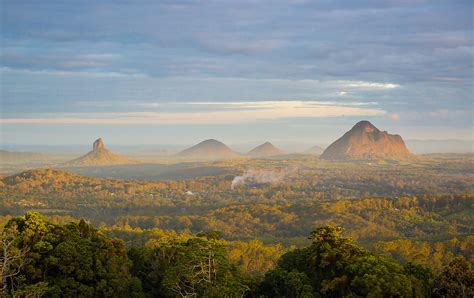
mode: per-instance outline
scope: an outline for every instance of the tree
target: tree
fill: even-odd
[[[8,285],[8,280],[11,279],[20,273],[22,268],[26,262],[26,256],[30,248],[26,247],[18,248],[17,245],[17,239],[15,238],[14,231],[10,230],[4,230],[2,234],[1,241],[0,264],[0,288],[2,288],[4,293],[7,293]]]
[[[190,239],[180,247],[177,260],[166,272],[163,281],[163,286],[175,294],[185,297],[220,297],[224,296],[231,297],[239,297],[249,290],[245,283],[244,279],[235,265],[228,260],[225,248],[215,237],[215,233]]]
[[[131,275],[129,269],[131,265],[123,241],[106,237],[83,221],[62,225],[55,225],[48,222],[37,213],[28,212],[23,216],[15,217],[8,222],[5,229],[8,233],[14,231],[13,247],[18,250],[29,248],[24,257],[25,261],[16,275],[10,278],[5,293],[24,293],[28,291],[37,295],[43,293],[49,296],[98,296],[103,297],[140,295],[140,281]]]
[[[305,273],[294,270],[290,272],[278,267],[268,272],[259,287],[260,292],[264,294],[268,297],[273,297],[304,298],[315,297],[314,290],[308,277]]]
[[[339,227],[324,226],[313,231],[309,237],[312,241],[311,246],[291,251],[283,255],[279,261],[277,268],[267,274],[263,282],[262,294],[269,296],[283,296],[300,297],[301,293],[306,294],[311,288],[313,296],[341,297],[346,296],[410,296],[415,292],[423,292],[423,288],[418,288],[419,284],[412,281],[417,278],[408,275],[402,266],[388,257],[376,255],[357,245],[350,239],[342,236],[343,229]],[[299,292],[288,293],[289,288],[299,290]],[[289,279],[295,282],[288,283]]]
[[[438,277],[436,281],[436,287],[434,291],[435,296],[444,297],[474,297],[474,271],[469,263],[462,257],[458,257],[453,260],[445,267],[443,271]]]

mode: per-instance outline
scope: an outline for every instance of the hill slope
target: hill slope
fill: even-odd
[[[177,157],[184,158],[202,160],[215,160],[230,159],[238,157],[239,155],[233,151],[227,146],[221,142],[213,139],[209,139],[199,143],[189,148],[184,150],[177,154]]]
[[[263,144],[256,147],[248,152],[247,155],[253,157],[266,157],[284,154],[284,151],[276,147],[272,144],[269,142],[267,142]]]
[[[368,121],[360,121],[349,131],[329,146],[326,149],[321,156],[322,159],[331,160],[395,160],[410,159],[414,157],[407,148],[402,138],[398,135],[394,135],[390,134],[385,131],[382,132]]]
[[[136,162],[116,154],[105,148],[105,146],[102,139],[100,138],[93,143],[93,150],[82,156],[76,159],[70,161],[65,164],[67,166],[77,167],[94,166],[104,166],[124,164],[133,164],[138,162]]]

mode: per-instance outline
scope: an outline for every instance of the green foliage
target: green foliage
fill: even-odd
[[[24,293],[33,291],[51,296],[94,296],[109,297],[117,295],[124,296],[140,293],[140,281],[130,275],[129,269],[131,265],[123,241],[106,237],[83,221],[62,226],[51,224],[43,219],[38,213],[27,212],[24,216],[14,217],[6,225],[5,230],[12,232],[16,236],[18,248],[27,247],[26,263],[21,270],[19,275],[13,277],[8,280],[8,290],[14,293]]]
[[[229,261],[223,241],[219,240],[215,232],[203,233],[198,236],[187,239],[163,239],[151,242],[149,247],[140,249],[131,249],[130,256],[134,262],[133,272],[136,272],[143,282],[143,288],[149,296],[164,296],[168,297],[181,296],[216,297],[240,297],[250,289],[248,285],[250,281],[240,272],[237,266]]]
[[[474,297],[474,271],[471,265],[464,259],[464,258],[460,257],[455,259],[446,266],[443,271],[437,279],[435,285],[436,285],[434,291],[435,296],[444,297]]]
[[[277,246],[264,246],[260,241],[242,242],[231,242],[220,239],[218,231],[202,232],[196,236],[156,230],[150,234],[146,243],[127,252],[122,240],[107,237],[84,221],[62,225],[52,224],[37,213],[29,212],[22,216],[12,218],[4,228],[5,243],[13,247],[12,253],[23,252],[8,268],[19,269],[18,273],[6,277],[5,293],[17,297],[112,297],[241,297],[245,296],[288,297],[421,297],[432,294],[437,297],[469,297],[473,294],[474,272],[465,258],[455,258],[436,278],[430,268],[411,262],[401,265],[388,256],[374,254],[356,244],[349,238],[343,236],[344,231],[341,227],[323,226],[310,233],[310,246],[289,251],[282,255],[282,248]],[[273,263],[281,254],[277,265],[272,268]],[[134,231],[126,227],[127,232]]]
[[[422,282],[418,282],[417,278],[404,270],[402,266],[387,257],[375,255],[355,244],[349,239],[342,236],[343,229],[338,227],[324,226],[312,232],[310,238],[313,242],[310,246],[290,252],[282,256],[278,267],[266,275],[261,288],[263,294],[270,296],[279,296],[304,297],[308,291],[312,291],[312,295],[317,296],[341,297],[346,296],[388,297],[399,296],[409,296],[413,293],[424,293],[424,288],[419,288]]]
[[[19,274],[7,278],[9,294],[47,296],[104,296],[119,295],[176,296],[186,292],[210,296],[242,294],[253,295],[257,286],[261,294],[274,297],[308,297],[354,295],[363,296],[421,296],[431,293],[433,284],[445,287],[436,291],[437,295],[462,295],[462,272],[471,272],[459,264],[445,267],[459,256],[464,256],[470,266],[474,261],[474,208],[472,160],[422,162],[411,164],[376,164],[332,163],[303,157],[295,160],[261,160],[216,163],[209,166],[225,168],[224,174],[178,181],[113,180],[87,177],[56,170],[33,170],[0,179],[0,231],[5,222],[13,244],[8,253],[18,257],[6,268],[11,272],[21,269]],[[288,168],[290,165],[299,168],[286,181],[267,184],[250,184],[234,189],[229,188],[232,179],[247,169],[255,167],[267,170]],[[344,237],[342,228],[326,226],[311,233],[313,227],[323,225],[345,227],[345,234],[377,254],[372,253]],[[11,217],[29,210],[37,210],[48,215],[48,221],[35,212],[18,217]],[[84,217],[101,229],[96,230],[83,221],[75,220]],[[287,251],[291,245],[304,248]],[[123,240],[130,249],[127,253]]]
[[[424,241],[414,241],[403,239],[383,242],[379,242],[372,248],[377,252],[389,255],[399,262],[410,262],[428,267],[437,273],[441,272],[444,266],[448,264],[459,255],[467,258],[469,262],[474,263],[474,236],[468,236],[463,239],[455,238],[448,240],[432,242]]]
[[[302,298],[317,297],[319,296],[313,293],[314,291],[309,278],[304,272],[299,272],[295,270],[289,272],[279,267],[277,267],[266,274],[264,279],[260,285],[260,292],[268,297],[281,297]]]

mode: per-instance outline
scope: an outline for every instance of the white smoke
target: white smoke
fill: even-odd
[[[231,185],[231,189],[234,189],[235,187],[242,186],[249,182],[260,183],[273,183],[278,182],[282,180],[289,174],[295,172],[296,169],[292,168],[292,169],[269,170],[255,169],[250,169],[245,172],[241,175],[234,178]]]

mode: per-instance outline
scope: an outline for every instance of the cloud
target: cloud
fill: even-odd
[[[205,48],[210,51],[215,53],[228,54],[256,54],[269,52],[274,50],[278,48],[282,45],[283,41],[276,39],[254,39],[241,37],[231,36],[227,36],[207,37],[199,39],[200,44]]]
[[[35,75],[42,76],[46,75],[56,77],[67,77],[90,78],[148,78],[147,74],[137,73],[125,73],[117,72],[95,71],[76,71],[78,70],[70,71],[52,70],[46,69],[42,70],[18,69],[7,67],[0,67],[0,73],[10,74],[12,75],[16,74],[23,75]]]
[[[227,102],[218,101],[212,102],[189,102],[175,103],[175,105],[185,105],[210,106],[235,107],[245,109],[271,108],[278,107],[293,107],[324,106],[358,106],[377,105],[377,102],[347,102],[325,101],[312,101],[290,100],[286,101],[283,100],[279,101],[249,101]]]
[[[368,90],[387,89],[392,89],[400,87],[400,85],[399,84],[389,83],[379,83],[369,82],[359,81],[357,82],[340,82],[343,84],[347,84],[348,87],[351,88]]]
[[[82,124],[86,125],[97,124],[203,124],[224,124],[255,123],[263,121],[273,121],[292,118],[322,118],[352,116],[377,116],[384,115],[386,111],[375,108],[370,108],[347,105],[339,105],[335,103],[324,102],[284,101],[269,101],[265,102],[260,102],[230,103],[239,107],[234,109],[217,111],[210,110],[200,111],[178,112],[132,112],[110,113],[95,113],[79,114],[65,113],[58,115],[49,115],[48,117],[14,118],[8,118],[0,119],[0,124]],[[222,103],[225,105],[229,103]]]
[[[202,117],[235,117],[222,111],[273,111],[267,106],[252,107],[248,104],[223,104],[224,101],[241,102],[288,100],[314,100],[320,103],[289,109],[303,120],[296,110],[308,110],[312,105],[317,118],[326,103],[333,115],[347,108],[362,108],[351,113],[362,113],[366,110],[397,111],[402,117],[403,123],[437,125],[439,117],[450,117],[451,125],[461,128],[471,125],[473,73],[472,1],[423,1],[393,0],[331,1],[283,0],[201,1],[195,0],[127,1],[80,1],[71,9],[70,4],[54,1],[5,1],[2,23],[0,66],[11,68],[7,72],[2,69],[0,86],[3,118],[27,119],[64,118],[87,122],[86,113],[153,112],[160,114],[143,119],[149,122],[181,122],[179,113],[195,122],[203,120],[196,113],[204,113]],[[219,102],[214,105],[179,105],[164,107],[164,102]],[[129,119],[134,115],[119,115],[118,121],[142,121]],[[253,114],[248,119],[267,119],[267,115]],[[451,112],[457,110],[468,112],[460,118]],[[377,105],[359,105],[350,103],[378,102]],[[95,114],[97,123],[108,114]],[[76,115],[66,114],[71,112],[84,113]],[[412,117],[410,111],[418,112]],[[386,121],[392,121],[387,114]]]

